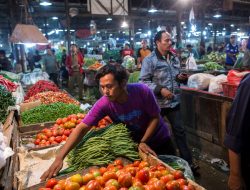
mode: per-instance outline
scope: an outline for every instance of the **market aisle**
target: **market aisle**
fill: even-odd
[[[202,186],[208,190],[226,190],[227,188],[227,183],[228,175],[227,173],[213,167],[211,163],[208,162],[203,160],[199,160],[199,165],[200,167],[199,172],[200,176],[196,176],[195,179],[195,180],[198,184]]]

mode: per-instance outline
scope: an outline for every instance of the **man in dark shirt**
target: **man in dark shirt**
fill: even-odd
[[[237,94],[233,103],[227,119],[227,126],[224,144],[229,150],[230,174],[228,182],[229,189],[235,190],[242,189],[246,186],[246,189],[250,189],[249,173],[250,169],[250,150],[249,152],[250,140],[249,136],[250,132],[250,100],[250,74],[249,74],[243,78],[238,88]]]
[[[0,50],[0,70],[10,71],[12,70],[12,66],[10,62],[6,56],[6,54],[4,50]]]

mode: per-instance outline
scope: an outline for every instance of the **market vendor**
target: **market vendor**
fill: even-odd
[[[154,155],[159,154],[168,154],[172,155],[175,154],[175,150],[171,141],[169,130],[160,115],[160,109],[152,92],[146,85],[137,83],[127,84],[128,74],[126,70],[120,65],[116,64],[114,65],[108,64],[100,69],[97,74],[95,79],[99,81],[100,90],[103,95],[95,104],[83,120],[74,130],[50,167],[41,177],[41,181],[56,175],[62,167],[64,159],[71,149],[78,144],[83,137],[91,128],[91,126],[97,125],[98,121],[107,115],[112,119],[114,123],[124,123],[130,129],[133,139],[138,143],[141,150],[146,153],[150,153]]]
[[[231,68],[234,64],[235,63],[237,58],[236,56],[239,52],[237,43],[236,42],[236,37],[235,35],[231,35],[230,37],[230,41],[228,45],[227,43],[226,50],[226,66],[229,68]]]

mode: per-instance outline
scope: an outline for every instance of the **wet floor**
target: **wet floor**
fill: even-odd
[[[229,171],[222,171],[228,168],[226,167],[222,169],[220,168],[222,165],[215,162],[216,163],[211,163],[211,162],[213,158],[208,156],[206,155],[208,154],[203,154],[202,152],[198,155],[200,156],[194,155],[194,156],[197,160],[200,167],[199,171],[198,169],[198,174],[195,174],[195,181],[200,185],[206,189],[209,190],[226,190],[227,188],[227,183]]]

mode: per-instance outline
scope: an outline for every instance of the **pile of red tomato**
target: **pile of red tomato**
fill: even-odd
[[[34,143],[37,147],[43,147],[58,144],[62,142],[67,140],[67,139],[71,133],[73,129],[65,129],[61,127],[55,126],[54,126],[50,128],[46,128],[41,131],[37,134],[35,138]]]
[[[58,144],[64,141],[66,141],[69,136],[77,124],[81,123],[82,120],[85,116],[85,114],[79,113],[77,114],[72,114],[67,117],[63,118],[59,118],[57,119],[55,124],[50,128],[46,128],[41,131],[37,134],[35,138],[34,143],[37,147],[41,147],[53,145]],[[103,128],[112,123],[112,120],[107,116],[101,120],[99,121],[97,127],[95,128]]]
[[[76,174],[66,179],[61,180],[51,179],[46,182],[46,186],[38,190],[195,190],[195,187],[188,182],[185,178],[182,172],[177,170],[171,173],[165,166],[160,164],[156,166],[149,166],[148,162],[142,161],[136,161],[132,164],[124,166],[121,160],[115,160],[114,163],[110,164],[106,167],[102,167],[98,169],[90,169],[88,173],[84,175]]]

